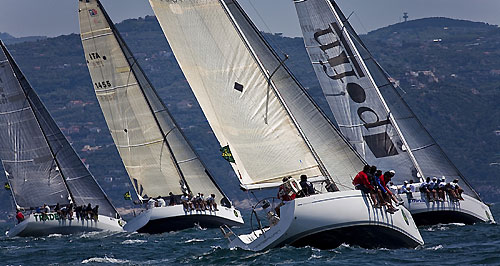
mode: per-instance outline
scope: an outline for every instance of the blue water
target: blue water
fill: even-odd
[[[55,235],[39,238],[12,238],[0,237],[0,265],[51,265],[55,264],[68,265],[80,264],[89,265],[170,265],[175,264],[202,265],[232,265],[253,264],[278,265],[338,263],[344,265],[458,265],[485,264],[500,265],[500,226],[489,224],[464,225],[460,224],[421,227],[421,234],[426,242],[424,246],[413,249],[388,250],[384,249],[370,250],[344,245],[332,250],[322,250],[306,247],[302,248],[286,247],[257,253],[240,250],[231,250],[227,248],[227,241],[222,238],[218,229],[208,229],[194,228],[178,232],[155,235],[132,233],[87,233],[70,236]],[[491,207],[495,217],[500,221],[500,204]],[[248,224],[237,231],[250,231]],[[9,225],[2,224],[0,230],[4,231],[8,229]]]

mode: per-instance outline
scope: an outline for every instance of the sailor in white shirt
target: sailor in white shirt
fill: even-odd
[[[439,200],[441,201],[445,201],[445,188],[447,184],[446,181],[445,177],[443,176],[440,181],[438,185],[438,190]]]
[[[148,201],[148,205],[147,203],[148,209],[151,209],[155,207],[156,205],[156,200],[154,198],[150,198]]]
[[[166,203],[164,199],[159,196],[157,199],[158,205],[157,203],[158,207],[166,207]]]

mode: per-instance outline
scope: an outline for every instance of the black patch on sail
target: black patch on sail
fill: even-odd
[[[235,81],[234,89],[240,92],[242,92],[244,87],[243,85],[236,82]]]
[[[364,136],[364,139],[370,149],[376,158],[378,158],[392,156],[399,154],[395,146],[386,132],[383,133],[381,133],[372,135]]]
[[[347,91],[350,97],[353,101],[357,103],[361,103],[365,102],[366,98],[366,94],[364,89],[359,85],[355,83],[348,83],[347,86]]]

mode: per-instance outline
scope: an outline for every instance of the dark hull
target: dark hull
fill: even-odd
[[[192,228],[197,225],[198,225],[204,228],[217,228],[222,225],[226,225],[231,226],[241,225],[242,224],[219,216],[207,215],[187,215],[185,216],[180,216],[151,220],[143,227],[138,230],[139,233],[159,234],[161,233],[182,230]]]
[[[371,249],[376,248],[386,248],[390,249],[405,248],[415,248],[421,244],[415,241],[414,241],[405,234],[394,229],[382,226],[374,225],[361,225],[355,226],[345,227],[324,231],[303,237],[295,241],[290,245],[297,247],[309,246],[321,249],[334,249],[345,243],[352,246],[358,246]]]
[[[484,222],[484,221],[472,215],[459,211],[428,211],[426,212],[416,213],[412,214],[414,220],[417,226],[433,225],[437,224],[458,223],[462,223],[470,225],[475,223]]]

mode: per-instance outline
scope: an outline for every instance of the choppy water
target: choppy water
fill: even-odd
[[[54,264],[71,265],[77,264],[92,265],[166,265],[179,264],[200,265],[217,264],[215,265],[271,264],[275,265],[339,263],[345,265],[456,265],[487,264],[500,265],[500,229],[499,225],[479,224],[471,226],[460,224],[421,227],[421,233],[426,243],[424,246],[414,249],[388,250],[384,249],[370,250],[345,245],[332,250],[322,250],[306,247],[302,248],[286,247],[257,253],[240,250],[228,250],[226,240],[222,238],[218,229],[205,229],[195,228],[179,232],[167,233],[159,235],[150,235],[134,233],[88,233],[70,236],[53,235],[41,238],[12,238],[0,237],[0,265],[33,265],[37,264],[50,265]],[[500,220],[500,205],[492,205],[492,211],[497,220]],[[237,231],[248,232],[250,227],[246,226]],[[0,230],[5,231],[9,226],[0,224]]]

